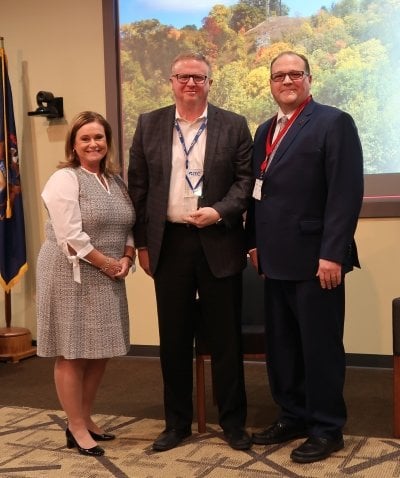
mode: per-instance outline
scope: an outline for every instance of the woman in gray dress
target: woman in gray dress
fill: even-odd
[[[110,440],[116,437],[101,430],[91,418],[92,406],[109,358],[126,354],[129,349],[129,324],[127,300],[124,280],[135,260],[135,250],[131,231],[135,218],[134,210],[114,157],[111,127],[105,119],[97,113],[86,111],[77,115],[70,125],[65,147],[66,159],[59,164],[58,169],[49,179],[41,194],[50,218],[46,224],[46,239],[40,250],[37,266],[37,319],[38,323],[37,350],[39,356],[56,357],[54,373],[56,389],[61,405],[67,416],[68,424],[66,431],[67,444],[69,448],[77,447],[80,454],[100,456],[105,452],[96,442]]]

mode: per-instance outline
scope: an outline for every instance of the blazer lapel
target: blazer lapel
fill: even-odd
[[[207,134],[204,164],[204,186],[206,186],[208,177],[213,168],[212,164],[215,157],[215,153],[218,141],[220,130],[220,123],[218,120],[218,111],[213,105],[209,103],[207,113],[207,126],[206,130]]]
[[[301,129],[307,124],[310,119],[312,112],[314,108],[314,104],[312,100],[305,108],[291,126],[285,135],[277,149],[275,154],[271,162],[271,166],[266,170],[268,175],[269,170],[274,168],[278,163],[284,156],[287,150],[296,138],[298,134],[300,134]]]
[[[169,188],[172,165],[172,142],[175,118],[175,105],[172,105],[165,110],[159,121],[159,131],[154,132],[155,141],[159,141],[160,155],[160,160],[162,164],[164,183],[165,187],[169,192]]]

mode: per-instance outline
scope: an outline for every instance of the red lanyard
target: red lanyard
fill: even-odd
[[[261,177],[266,169],[269,159],[271,155],[279,144],[281,140],[286,133],[289,128],[303,110],[307,104],[311,101],[312,97],[311,94],[302,104],[298,106],[291,117],[284,126],[279,132],[276,138],[272,143],[273,132],[276,126],[277,120],[277,114],[272,122],[270,127],[268,131],[266,142],[266,156],[260,167],[261,173]]]

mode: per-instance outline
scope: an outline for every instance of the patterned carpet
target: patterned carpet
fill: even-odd
[[[388,478],[400,476],[400,440],[349,436],[345,438],[346,447],[327,460],[309,465],[303,465],[292,463],[289,457],[291,449],[301,442],[266,447],[257,445],[247,452],[233,451],[222,438],[221,431],[217,426],[209,426],[206,434],[195,433],[180,446],[165,453],[154,453],[151,448],[152,441],[163,430],[163,422],[158,420],[98,415],[96,420],[107,430],[117,433],[117,440],[105,444],[106,455],[98,458],[86,457],[66,448],[64,429],[65,419],[63,412],[20,407],[0,407],[0,477],[5,478],[56,477],[97,478],[188,478],[192,477],[227,478],[294,478],[298,477],[323,478],[353,477],[358,478]]]

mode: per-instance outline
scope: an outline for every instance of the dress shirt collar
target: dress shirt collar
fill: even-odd
[[[279,123],[280,119],[284,116],[286,116],[289,120],[293,114],[295,110],[291,111],[291,112],[286,114],[284,114],[280,107],[278,110],[277,117],[277,123]]]
[[[191,122],[188,121],[183,118],[180,114],[177,108],[175,108],[175,118],[180,121],[185,121],[193,124],[200,120],[206,119],[207,118],[208,110],[208,104],[207,104],[202,114],[195,120]]]

